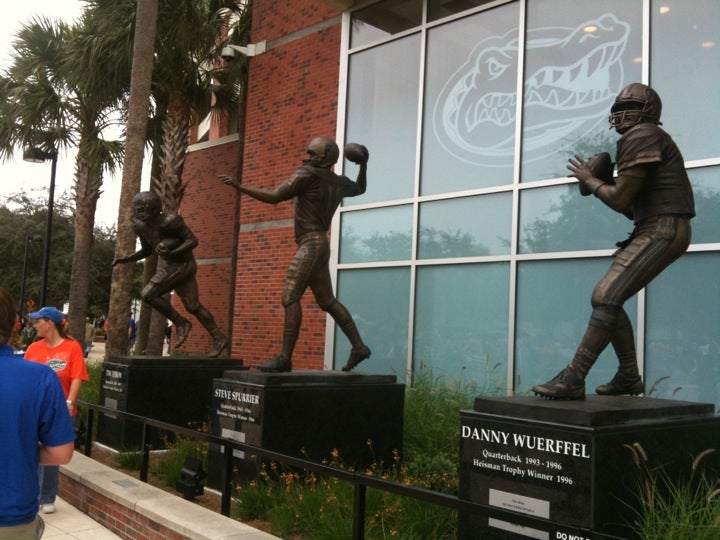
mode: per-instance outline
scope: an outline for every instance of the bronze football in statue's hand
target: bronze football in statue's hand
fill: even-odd
[[[357,143],[347,143],[344,147],[344,157],[350,161],[357,164],[364,164],[368,162],[369,158],[369,152],[365,146],[361,144]]]

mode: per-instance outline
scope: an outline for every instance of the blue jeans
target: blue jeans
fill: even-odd
[[[45,466],[41,465],[39,468],[39,479],[40,497],[39,504],[41,505],[54,503],[59,489],[59,466],[55,465]]]

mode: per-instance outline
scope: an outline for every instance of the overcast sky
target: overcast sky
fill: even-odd
[[[78,18],[85,3],[78,0],[26,0],[22,2],[5,3],[0,18],[0,70],[4,70],[10,63],[10,53],[15,36],[23,23],[28,23],[35,15],[43,15],[52,19],[61,19],[69,23]],[[5,196],[24,190],[41,198],[47,198],[51,172],[51,166],[49,162],[41,164],[26,163],[22,159],[21,151],[16,151],[15,157],[11,161],[0,162],[0,202],[4,202]],[[105,177],[96,215],[96,223],[108,226],[113,225],[117,222],[118,207],[121,179],[121,174],[119,170],[114,177]],[[56,199],[64,192],[69,191],[74,182],[74,151],[66,155],[61,152],[58,158],[56,181]]]

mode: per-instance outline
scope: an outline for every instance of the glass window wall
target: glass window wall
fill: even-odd
[[[349,47],[345,91],[345,140],[366,143],[371,153],[367,195],[346,200],[333,229],[341,231],[337,258],[338,294],[357,318],[373,355],[362,370],[398,374],[427,369],[448,378],[476,379],[480,386],[521,395],[558,373],[572,358],[590,318],[592,289],[609,267],[615,242],[626,238],[634,224],[593,197],[580,197],[576,180],[568,180],[567,159],[575,153],[585,157],[604,150],[614,156],[618,136],[608,125],[609,110],[618,91],[629,82],[647,82],[657,89],[663,101],[663,127],[674,137],[684,155],[695,194],[696,212],[691,249],[624,306],[636,329],[640,364],[652,396],[720,403],[720,349],[717,336],[720,325],[720,220],[720,38],[716,21],[720,20],[718,0],[508,0],[457,2],[387,0],[356,11],[343,31]],[[611,379],[618,365],[612,347],[607,347],[589,374],[587,392]],[[343,366],[350,349],[346,339],[336,329],[333,364]]]
[[[654,388],[653,397],[720,404],[720,334],[719,330],[720,312],[720,281],[717,277],[720,266],[720,253],[687,253],[667,269],[647,287],[646,373],[645,378],[647,389]]]
[[[641,81],[642,33],[642,0],[604,0],[600,2],[569,0],[538,0],[527,2],[527,24],[525,51],[522,152],[522,181],[564,177],[568,174],[566,167],[568,157],[577,154],[588,156],[604,151],[613,153],[616,136],[608,131],[608,113],[617,93],[628,83]]]
[[[418,257],[422,259],[483,256],[510,254],[511,222],[511,194],[506,192],[497,194],[429,202],[421,204],[420,215]]]
[[[720,2],[711,0],[689,2],[682,0],[652,0],[651,5],[651,85],[659,92],[664,104],[662,115],[664,129],[671,134],[680,148],[686,160],[717,158],[720,150],[720,68]]]
[[[391,373],[397,375],[399,380],[406,380],[408,351],[408,321],[410,290],[410,273],[408,268],[344,270],[338,274],[338,298],[350,311],[362,336],[372,351],[371,357],[363,361],[358,370],[371,373]],[[339,327],[335,329],[334,369],[340,369],[347,361],[351,346]]]
[[[483,381],[484,391],[504,395],[507,385],[508,299],[509,289],[509,265],[504,263],[437,266],[426,266],[418,269],[416,290],[414,356],[413,368],[415,372],[430,372],[434,376],[445,376],[449,380],[470,379]]]

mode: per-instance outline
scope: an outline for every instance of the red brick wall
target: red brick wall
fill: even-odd
[[[336,127],[340,42],[340,24],[270,49],[265,53],[250,59],[243,183],[254,187],[273,188],[290,176],[304,157],[307,144],[313,137],[323,135],[335,137]],[[292,225],[293,203],[287,202],[272,206],[243,197],[239,204],[240,223],[246,226],[237,238],[237,265],[235,290],[230,290],[230,281],[218,264],[215,272],[201,266],[198,277],[202,302],[208,306],[207,296],[219,296],[219,304],[234,294],[232,321],[232,356],[252,366],[265,361],[281,349],[283,311],[280,301],[286,271],[295,250]],[[218,223],[228,218],[228,214],[218,208],[234,208],[236,199],[233,191],[214,180],[217,174],[237,174],[237,159],[227,147],[238,148],[233,143],[219,148],[192,152],[186,161],[184,179],[191,180],[180,210],[201,242],[195,257],[225,257],[214,253],[225,253],[226,242],[233,239],[230,224]],[[337,11],[312,0],[255,0],[252,41],[275,40],[338,15]],[[316,306],[309,290],[303,299],[303,324],[293,360],[293,369],[322,369],[325,337],[325,314]],[[190,347],[201,347],[199,332],[194,332],[185,351],[200,353]],[[219,322],[224,315],[220,307],[211,310]],[[203,246],[203,242],[212,242],[215,247]]]
[[[130,540],[185,540],[186,536],[172,530],[161,524],[146,517],[100,493],[61,473],[59,493],[64,500],[122,538]]]
[[[213,315],[220,329],[226,333],[230,331],[230,313],[233,266],[232,261],[235,248],[236,211],[237,203],[236,192],[216,179],[218,175],[232,173],[233,164],[237,161],[237,142],[211,147],[188,154],[186,158],[183,179],[187,186],[179,212],[198,239],[200,245],[193,251],[198,264],[197,277],[200,301]],[[212,350],[212,339],[195,318],[187,313],[178,298],[173,294],[173,305],[193,323],[193,330],[183,350],[191,354],[206,354]]]

